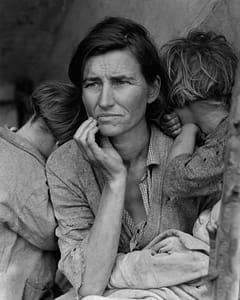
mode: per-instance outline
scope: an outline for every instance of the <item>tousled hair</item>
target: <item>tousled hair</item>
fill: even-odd
[[[197,100],[213,100],[229,108],[231,103],[231,95],[234,82],[238,59],[234,50],[223,35],[219,35],[211,31],[207,32],[192,31],[184,38],[180,38],[172,40],[163,46],[160,51],[167,75],[168,98],[167,101],[168,106],[174,108],[180,108],[187,104]]]
[[[79,89],[71,84],[64,83],[55,81],[49,81],[41,84],[33,91],[31,98],[31,105],[33,109],[34,113],[31,122],[35,122],[37,119],[41,118],[46,126],[47,130],[51,132],[60,145],[72,138],[75,132],[80,125],[86,118],[86,112],[81,100],[80,93]]]

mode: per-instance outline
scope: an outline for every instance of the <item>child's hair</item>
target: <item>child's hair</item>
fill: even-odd
[[[31,98],[31,103],[34,113],[31,122],[35,122],[37,119],[41,118],[49,131],[51,132],[60,145],[72,138],[75,132],[79,126],[86,118],[86,113],[84,108],[80,97],[80,93],[79,89],[71,84],[64,83],[55,81],[48,81],[38,86],[33,92]]]
[[[238,59],[234,50],[223,35],[218,35],[213,32],[208,32],[190,31],[186,38],[181,38],[172,40],[162,47],[160,52],[165,66],[168,77],[168,106],[174,108],[180,108],[187,104],[197,100],[213,100],[225,105],[229,108],[231,103],[231,93],[234,82]]]

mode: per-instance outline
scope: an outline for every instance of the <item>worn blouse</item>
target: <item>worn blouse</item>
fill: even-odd
[[[49,158],[47,164],[47,173],[51,196],[58,224],[56,232],[59,239],[59,244],[61,252],[61,256],[59,267],[73,285],[76,291],[81,287],[84,270],[84,252],[87,246],[88,234],[96,216],[102,189],[104,185],[104,179],[100,171],[92,167],[83,157],[75,141],[71,140],[56,150]],[[139,185],[146,211],[147,217],[145,222],[138,227],[134,226],[133,222],[126,210],[123,214],[122,227],[119,245],[119,252],[127,253],[134,249],[141,249],[146,246],[149,242],[161,232],[171,228],[180,230],[191,233],[193,224],[199,214],[202,203],[206,199],[200,198],[187,198],[169,197],[163,194],[164,176],[168,154],[173,141],[166,136],[156,127],[152,126],[145,173]]]

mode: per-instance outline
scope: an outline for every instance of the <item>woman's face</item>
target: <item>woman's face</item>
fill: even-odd
[[[83,78],[83,101],[88,115],[96,119],[98,124],[99,129],[102,135],[112,137],[121,135],[134,130],[139,126],[146,122],[145,117],[146,107],[147,103],[153,102],[156,98],[155,91],[156,87],[149,86],[141,72],[140,66],[138,62],[131,52],[127,50],[116,50],[105,54],[92,57],[87,61],[84,71]]]

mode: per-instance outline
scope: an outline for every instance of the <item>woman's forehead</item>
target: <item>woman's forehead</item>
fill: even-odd
[[[115,50],[107,53],[95,56],[89,58],[85,66],[84,71],[84,80],[86,77],[107,76],[134,76],[141,75],[140,65],[134,55],[128,50]]]

